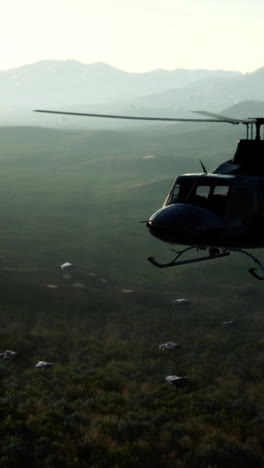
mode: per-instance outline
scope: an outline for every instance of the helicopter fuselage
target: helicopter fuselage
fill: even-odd
[[[164,203],[163,207],[152,215],[147,223],[148,228],[153,236],[165,242],[190,246],[180,251],[171,261],[164,263],[159,262],[153,257],[147,258],[151,263],[159,268],[163,268],[226,257],[233,251],[239,252],[251,258],[260,268],[264,273],[264,265],[251,253],[246,252],[244,248],[264,248],[264,141],[261,137],[261,128],[264,124],[264,117],[258,117],[243,119],[233,118],[205,111],[195,111],[208,118],[201,119],[150,117],[68,112],[39,109],[35,112],[92,117],[136,120],[182,122],[227,123],[234,125],[241,124],[246,125],[247,131],[247,138],[238,142],[236,151],[232,159],[220,165],[212,174],[208,174],[202,163],[204,174],[188,174],[178,177],[174,183]],[[194,248],[208,250],[209,255],[193,259],[179,260],[182,255]],[[264,276],[260,276],[254,267],[248,270],[257,279],[264,280]],[[255,138],[252,137],[255,129]]]
[[[147,227],[152,235],[161,240],[172,244],[193,245],[198,247],[241,248],[251,248],[264,247],[264,178],[256,176],[213,174],[201,173],[203,174],[188,174],[177,177],[162,207],[152,215],[147,223]]]

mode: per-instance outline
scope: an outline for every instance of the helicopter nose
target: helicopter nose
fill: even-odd
[[[147,223],[147,226],[152,235],[166,242],[186,245],[199,244],[201,238],[205,240],[205,234],[223,226],[223,222],[220,217],[214,213],[202,208],[185,204],[174,204],[161,208],[152,215]],[[201,243],[205,245],[205,241]]]

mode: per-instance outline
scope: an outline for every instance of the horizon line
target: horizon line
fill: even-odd
[[[200,67],[196,68],[182,67],[181,66],[174,68],[163,68],[159,67],[144,71],[129,71],[106,62],[101,61],[95,62],[91,62],[87,63],[74,58],[62,59],[58,59],[48,58],[46,59],[40,59],[33,62],[26,63],[8,68],[0,68],[0,72],[6,72],[14,70],[25,67],[37,65],[37,64],[47,62],[55,62],[59,63],[68,62],[75,62],[82,65],[93,66],[98,66],[102,65],[111,68],[115,69],[124,73],[137,74],[144,74],[151,73],[156,71],[160,71],[171,72],[179,70],[188,71],[203,71],[222,72],[239,73],[243,75],[253,73],[263,68],[264,68],[264,65],[252,71],[248,71],[244,72],[235,69],[215,68],[208,68]]]

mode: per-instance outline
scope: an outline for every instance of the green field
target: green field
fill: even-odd
[[[0,467],[95,468],[121,467],[204,468],[262,467],[264,459],[263,439],[264,419],[264,353],[263,284],[253,279],[246,270],[253,265],[246,259],[237,256],[203,264],[164,270],[155,269],[147,260],[148,256],[170,258],[170,247],[152,238],[141,220],[145,220],[161,206],[176,175],[186,172],[200,172],[200,158],[210,170],[233,155],[235,140],[240,136],[233,130],[186,130],[180,126],[159,126],[140,130],[92,131],[63,131],[39,128],[1,128],[0,253],[4,258],[0,266],[1,311],[0,316],[0,352],[10,348],[20,354],[14,361],[0,361],[0,406],[1,418]],[[186,387],[178,388],[165,382],[165,377],[173,374],[188,377]],[[67,261],[75,266],[71,279],[64,277],[59,265]],[[180,345],[176,351],[159,351],[159,344],[172,341]],[[33,368],[39,360],[54,362],[54,368],[40,370]],[[188,305],[172,303],[183,296],[190,301]],[[231,320],[235,323],[225,327],[222,322]]]

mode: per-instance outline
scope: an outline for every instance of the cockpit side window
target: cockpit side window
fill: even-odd
[[[209,196],[211,187],[207,185],[199,185],[196,187],[195,194],[196,196],[200,197],[204,197],[206,200]]]
[[[195,206],[203,207],[207,207],[208,205],[208,200],[210,193],[211,189],[211,185],[206,185],[201,184],[194,186],[194,187],[189,196],[187,202]]]
[[[195,186],[188,198],[188,203],[213,211],[218,214],[224,216],[227,208],[229,189],[229,185],[206,185],[200,184]]]
[[[218,185],[218,186],[216,185],[213,189],[213,195],[216,195],[227,196],[229,191],[229,186],[227,185]]]

